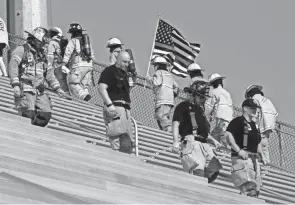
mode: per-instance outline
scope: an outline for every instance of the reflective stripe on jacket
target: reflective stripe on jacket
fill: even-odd
[[[262,133],[268,130],[275,130],[276,120],[278,116],[278,113],[275,107],[271,101],[263,96],[259,94],[257,94],[253,96],[253,100],[254,99],[258,101],[260,106],[261,106],[261,117],[258,121],[259,128],[261,133]]]
[[[174,107],[174,93],[176,93],[178,89],[178,85],[175,80],[174,80],[172,75],[170,72],[163,70],[157,70],[154,75],[150,80],[150,81],[153,86],[156,97],[156,107],[157,107],[164,104],[167,105],[173,105]]]
[[[35,52],[33,48],[28,44],[27,45],[29,46],[30,50],[25,53],[25,51],[24,46],[18,46],[12,53],[8,68],[10,79],[10,81],[12,85],[16,85],[20,83],[21,81],[25,82],[23,86],[23,91],[30,91],[34,92],[36,91],[33,87],[31,83],[27,83],[37,78],[39,79],[43,79],[44,77],[44,72],[46,72],[46,66],[44,62],[37,62],[36,64],[36,59],[34,55]],[[22,66],[21,68],[20,70],[20,66]]]
[[[63,59],[63,61],[66,65],[69,61],[70,66],[68,67],[73,68],[83,66],[88,67],[92,67],[93,65],[93,64],[92,60],[88,61],[87,61],[82,58],[83,56],[81,49],[80,41],[79,39],[81,38],[72,38],[67,45]],[[94,55],[92,51],[92,59],[94,59]]]
[[[213,114],[215,111],[215,117],[223,119],[229,122],[233,119],[233,108],[231,96],[229,92],[227,91],[220,85],[219,87],[212,90],[211,92],[212,98],[209,98],[208,103],[209,104],[207,104],[210,110],[210,114]]]

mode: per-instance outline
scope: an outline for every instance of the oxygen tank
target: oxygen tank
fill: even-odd
[[[128,52],[130,56],[130,62],[128,68],[128,72],[133,73],[131,74],[135,74],[136,70],[135,63],[134,64],[134,59],[131,49],[126,49],[126,52]]]
[[[59,43],[60,44],[61,56],[62,57],[64,57],[64,54],[68,43],[68,39],[64,36],[62,36]]]
[[[88,34],[83,34],[82,37],[82,47],[81,49],[85,57],[91,58],[91,51],[90,40]]]

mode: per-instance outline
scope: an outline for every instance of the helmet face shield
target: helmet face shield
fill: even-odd
[[[36,49],[41,49],[45,44],[49,43],[50,38],[48,30],[45,30],[47,29],[40,27],[36,27],[38,28],[34,29],[32,33],[27,32],[29,36],[28,35],[28,40],[32,40],[31,41],[33,45]]]

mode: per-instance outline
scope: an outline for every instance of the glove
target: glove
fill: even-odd
[[[62,72],[66,74],[68,74],[70,70],[65,66],[63,64],[62,68]]]
[[[14,96],[17,97],[21,97],[21,91],[19,86],[16,86],[12,89],[14,89]]]
[[[180,146],[178,142],[174,142],[172,146],[172,152],[177,153],[179,153],[179,146]]]
[[[246,152],[242,149],[238,152],[238,154],[241,158],[245,160],[248,159],[248,153]]]

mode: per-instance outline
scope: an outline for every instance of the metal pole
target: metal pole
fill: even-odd
[[[146,75],[147,77],[149,73],[150,63],[153,52],[155,44],[156,34],[158,29],[159,21],[161,16],[162,15],[158,14],[158,19],[155,32],[154,37],[153,43],[150,56],[149,60],[148,67]],[[146,88],[146,80],[145,78],[144,88]]]
[[[281,130],[281,126],[282,125],[278,124],[278,128],[277,132],[279,141],[279,148],[280,162],[280,166],[283,167],[283,154],[282,143]]]

